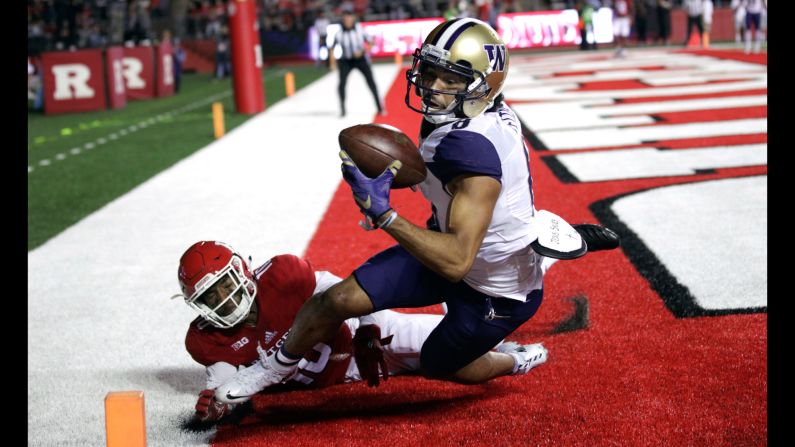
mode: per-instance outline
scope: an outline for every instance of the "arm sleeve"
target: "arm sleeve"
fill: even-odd
[[[312,294],[314,295],[323,292],[335,284],[339,283],[342,279],[329,272],[325,271],[315,271],[316,284],[315,288]]]
[[[226,382],[238,371],[237,367],[225,362],[218,362],[206,367],[206,389],[214,389]]]

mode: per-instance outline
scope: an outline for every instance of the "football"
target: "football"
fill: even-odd
[[[402,166],[392,184],[393,189],[406,188],[422,182],[426,176],[426,167],[417,147],[410,138],[398,129],[391,126],[380,124],[362,124],[343,129],[339,134],[338,140],[340,148],[346,151],[356,164],[360,171],[370,178],[374,178],[380,175],[394,159],[402,161]]]

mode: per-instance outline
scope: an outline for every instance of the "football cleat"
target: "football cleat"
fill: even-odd
[[[615,232],[601,225],[589,224],[574,224],[572,226],[581,236],[586,243],[588,252],[607,250],[611,250],[620,246],[620,238]]]
[[[515,342],[505,342],[496,348],[497,351],[511,355],[516,361],[516,365],[513,374],[526,374],[532,369],[546,362],[548,357],[548,350],[540,343],[535,344],[521,345]]]
[[[274,370],[264,357],[265,351],[258,347],[257,349],[261,358],[254,364],[237,372],[231,379],[217,388],[215,394],[216,399],[221,402],[229,404],[241,403],[247,401],[253,396],[267,387],[276,384],[281,383],[286,377]]]

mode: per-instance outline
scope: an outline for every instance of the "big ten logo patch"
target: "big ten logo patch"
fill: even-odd
[[[246,337],[244,337],[232,344],[231,346],[234,351],[237,351],[244,346],[249,343],[249,339]]]

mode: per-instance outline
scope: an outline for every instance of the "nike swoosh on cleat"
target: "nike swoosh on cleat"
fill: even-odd
[[[252,396],[234,396],[229,393],[227,393],[226,396],[226,398],[230,400],[234,400],[246,398],[250,398]]]

